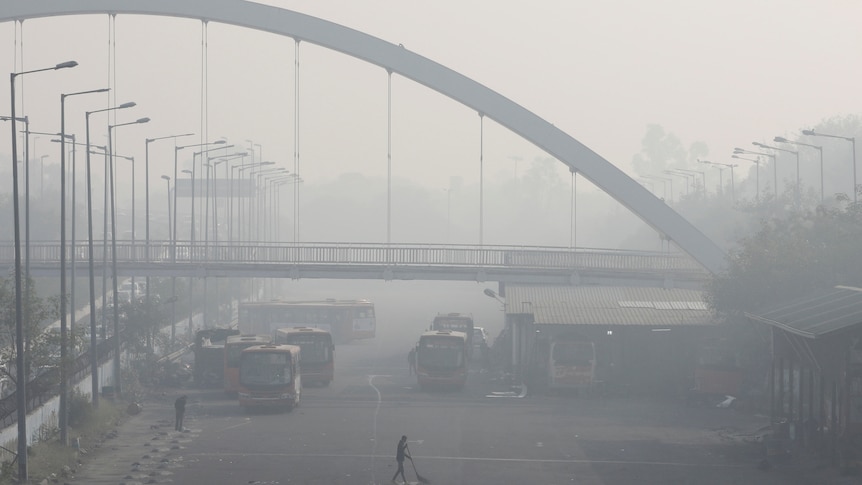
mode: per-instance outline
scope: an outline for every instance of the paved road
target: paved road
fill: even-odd
[[[763,419],[714,408],[688,408],[678,402],[630,398],[591,398],[570,396],[491,398],[489,392],[509,390],[486,374],[474,371],[464,392],[428,393],[417,391],[413,378],[407,376],[406,357],[401,350],[410,346],[409,339],[394,347],[384,339],[339,346],[337,380],[328,388],[305,388],[301,406],[290,413],[242,413],[236,402],[217,390],[175,390],[148,405],[143,415],[110,446],[114,461],[88,464],[78,475],[78,483],[289,484],[388,484],[395,470],[394,451],[400,434],[407,434],[418,472],[435,484],[749,484],[789,483],[787,474],[757,471],[757,446],[745,444],[744,439],[763,424]],[[172,432],[172,399],[180,393],[190,394],[185,433]],[[416,476],[408,461],[408,478],[415,482]]]

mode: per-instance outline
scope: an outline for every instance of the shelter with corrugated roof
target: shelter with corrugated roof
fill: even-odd
[[[699,290],[644,287],[554,286],[521,286],[507,285],[505,289],[506,337],[505,347],[512,353],[505,359],[516,378],[538,389],[547,388],[554,377],[554,342],[563,339],[580,339],[594,346],[594,372],[597,381],[660,391],[678,391],[691,383],[698,342],[717,336],[719,327]]]
[[[848,286],[837,286],[815,292],[804,297],[746,314],[750,320],[766,324],[772,331],[772,377],[769,382],[770,394],[770,407],[773,423],[786,423],[784,430],[792,439],[830,448],[834,454],[842,437],[857,441],[862,435],[862,289]]]

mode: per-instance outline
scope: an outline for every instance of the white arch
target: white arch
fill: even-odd
[[[718,273],[725,267],[726,255],[717,245],[680,215],[619,169],[572,137],[523,107],[494,91],[444,66],[401,47],[361,32],[328,21],[289,10],[238,0],[28,0],[4,3],[0,16],[0,22],[46,17],[87,14],[129,14],[165,16],[198,19],[243,27],[290,37],[325,47],[382,67],[424,85],[485,115],[529,141],[577,171],[671,240],[711,272]]]

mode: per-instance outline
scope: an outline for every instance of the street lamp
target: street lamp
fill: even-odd
[[[674,170],[663,170],[663,173],[674,176],[683,177],[684,181],[685,181],[686,195],[688,195],[690,191],[689,182],[689,177],[695,178],[692,174],[685,173]]]
[[[807,136],[817,136],[842,139],[851,142],[853,171],[853,196],[854,204],[857,204],[857,177],[856,158],[855,137],[849,137],[815,132],[814,130],[802,130],[802,133]]]
[[[213,144],[220,144],[221,146],[200,151],[193,153],[192,164],[192,172],[191,215],[190,242],[195,243],[195,194],[196,172],[196,159],[198,155],[201,155],[203,164],[203,155],[212,151],[225,149],[233,147],[235,145],[222,145],[226,141],[220,140]],[[200,145],[203,146],[210,145],[208,143]],[[176,209],[176,200],[175,202],[175,211]],[[174,222],[176,223],[176,218]]]
[[[48,154],[44,154],[40,156],[40,199],[44,199],[44,159],[51,156]]]
[[[113,125],[108,125],[108,148],[110,189],[111,225],[112,279],[113,316],[114,320],[113,324],[114,336],[114,366],[113,364],[115,388],[115,396],[120,396],[122,391],[121,386],[121,368],[120,364],[121,356],[120,336],[119,329],[118,286],[117,261],[116,248],[116,225],[115,202],[114,173],[114,165],[112,151],[112,147],[113,129],[119,127],[146,123],[150,121],[150,118],[144,117],[131,122],[122,123]]]
[[[123,156],[114,153],[114,158],[121,158],[131,162],[132,174],[131,203],[132,201],[131,212],[131,237],[132,257],[137,258],[135,227],[135,157]],[[135,279],[133,275],[130,282],[132,282],[131,289],[131,301],[136,301],[135,296],[136,296]]]
[[[730,168],[731,174],[731,180],[732,200],[735,204],[735,195],[734,172],[733,168],[738,165],[732,164],[727,164],[718,162],[714,162],[705,160],[698,160],[699,163],[711,164],[719,168],[720,174],[720,179],[724,167]],[[723,191],[723,182],[722,184],[722,193]]]
[[[673,187],[672,185],[673,179],[665,177],[656,176],[650,175],[643,175],[643,177],[656,180],[661,180],[663,183],[663,188],[665,191],[665,198],[668,195],[666,191],[667,186],[665,184],[667,181],[670,185],[670,194],[669,201],[673,203]]]
[[[167,182],[167,204],[168,226],[168,240],[171,241],[172,237],[171,233],[172,229],[171,218],[171,202],[170,177],[166,175],[162,175],[161,178]],[[175,310],[176,294],[174,285],[173,289],[172,300],[171,334],[170,345],[171,350],[173,349],[175,341],[176,325]],[[147,297],[149,303],[149,281],[147,284]]]
[[[752,155],[770,157],[772,158],[774,175],[774,186],[776,201],[778,196],[777,171],[777,155],[773,153],[757,152],[744,149],[739,147],[735,147],[733,153],[735,155],[742,155],[740,154]]]
[[[149,147],[150,143],[160,140],[169,139],[176,139],[181,137],[192,136],[193,132],[152,138],[145,139],[145,231],[145,236],[146,262],[150,262],[150,214],[149,191]],[[148,275],[145,282],[146,286],[145,291],[147,308],[151,305],[150,278]],[[169,225],[168,239],[171,240],[171,228]],[[170,221],[170,212],[168,215]]]
[[[68,445],[68,420],[69,416],[67,372],[68,346],[68,338],[66,298],[66,180],[65,140],[67,136],[65,132],[65,99],[70,96],[107,92],[108,88],[97,89],[71,93],[64,93],[60,95],[61,117],[61,130],[60,134],[61,152],[60,170],[61,174],[60,217],[60,313],[61,317],[60,370],[60,400],[59,404],[60,412],[59,422],[60,432],[60,440],[63,445]],[[75,308],[71,306],[71,328],[74,329],[75,319],[74,320]],[[73,231],[72,251],[74,259],[74,222]],[[75,178],[73,169],[72,185],[74,194]],[[74,196],[73,194],[73,220],[74,218]],[[71,142],[74,143],[74,135]],[[74,286],[74,277],[72,282]]]
[[[226,140],[216,140],[218,141],[179,146],[175,146],[174,163],[174,189],[173,212],[173,229],[174,245],[175,246],[178,239],[177,224],[177,210],[178,202],[177,198],[178,162],[178,152],[186,148],[200,147],[212,145],[218,145],[225,144]],[[194,180],[192,177],[192,189],[194,186]],[[194,194],[192,194],[192,204],[194,199]],[[174,247],[172,252],[175,253],[176,248]],[[194,154],[193,156],[193,169],[194,167]],[[176,258],[173,254],[172,259]]]
[[[231,168],[231,177],[232,175],[233,168],[237,168],[237,174],[240,180],[242,180],[242,172],[245,170],[257,168],[264,166],[274,165],[274,162],[268,161],[263,162],[258,162]],[[239,204],[237,211],[237,240],[242,240],[242,227],[240,223],[244,208]],[[246,222],[247,226],[250,222],[251,207],[251,203],[249,199],[247,203],[249,206],[249,220]],[[251,190],[246,190],[245,196],[246,200],[251,198]],[[247,232],[247,236],[246,241],[250,241],[250,228]],[[249,184],[246,185],[246,189],[250,188],[251,180],[249,180]]]
[[[796,145],[800,146],[804,146],[817,149],[819,153],[820,171],[820,181],[821,203],[824,201],[824,188],[823,165],[823,147],[816,145],[793,141],[791,141],[783,137],[775,136],[773,141],[780,143],[784,143]]]
[[[794,154],[796,158],[796,204],[798,208],[800,204],[801,191],[800,180],[800,159],[798,151],[790,150],[782,148],[770,146],[757,142],[752,142],[752,145],[762,148],[770,149],[783,152]]]
[[[256,235],[259,242],[263,241],[262,235],[263,223],[263,214],[266,208],[265,199],[265,186],[261,190],[261,178],[270,175],[281,172],[287,172],[287,168],[282,167],[262,170],[258,172],[253,171],[250,173],[257,176],[255,187],[257,188],[256,194],[258,207],[258,211],[256,221]],[[261,192],[263,192],[263,196],[261,196]]]
[[[128,102],[118,106],[85,112],[86,144],[86,159],[88,230],[88,270],[90,306],[89,310],[90,322],[90,351],[92,400],[94,408],[99,408],[99,389],[96,320],[94,255],[93,239],[92,180],[89,119],[91,114],[135,107],[135,102]]]
[[[696,180],[696,175],[699,174],[702,176],[702,191],[705,197],[707,192],[706,189],[706,172],[704,171],[692,170],[680,168],[675,170],[679,172],[689,173],[693,175],[693,180]]]
[[[756,165],[756,197],[759,202],[759,172],[760,162],[759,158],[755,159],[747,158],[738,156],[734,154],[730,157],[732,158],[749,161]]]
[[[212,162],[213,172],[213,199],[214,238],[214,242],[218,243],[219,240],[218,235],[218,200],[219,196],[218,191],[218,180],[216,168],[219,163],[225,163],[225,173],[227,174],[229,170],[228,165],[229,161],[246,156],[249,153],[244,151],[242,152],[237,152],[220,157],[208,157],[209,161],[216,159]],[[229,190],[231,196],[232,198],[232,190]],[[229,201],[232,207],[232,200]],[[230,209],[228,209],[229,215],[230,217]],[[229,235],[227,239],[231,239]]]
[[[10,119],[11,123],[12,149],[13,193],[15,266],[16,350],[16,394],[17,436],[18,481],[28,481],[27,456],[27,448],[28,437],[26,429],[26,382],[24,354],[23,316],[20,229],[17,153],[17,134],[15,110],[15,81],[17,76],[44,71],[76,67],[77,61],[67,61],[48,68],[10,73],[11,114]]]

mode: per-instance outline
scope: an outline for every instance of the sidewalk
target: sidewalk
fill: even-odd
[[[199,430],[192,429],[199,402],[191,401],[187,405],[183,432],[174,431],[174,400],[183,393],[183,389],[173,389],[163,395],[151,395],[143,404],[140,414],[127,417],[99,447],[81,454],[80,459],[82,463],[77,469],[74,476],[66,483],[125,485],[132,485],[171,482],[172,469],[181,466],[181,454],[186,444],[198,436]]]

